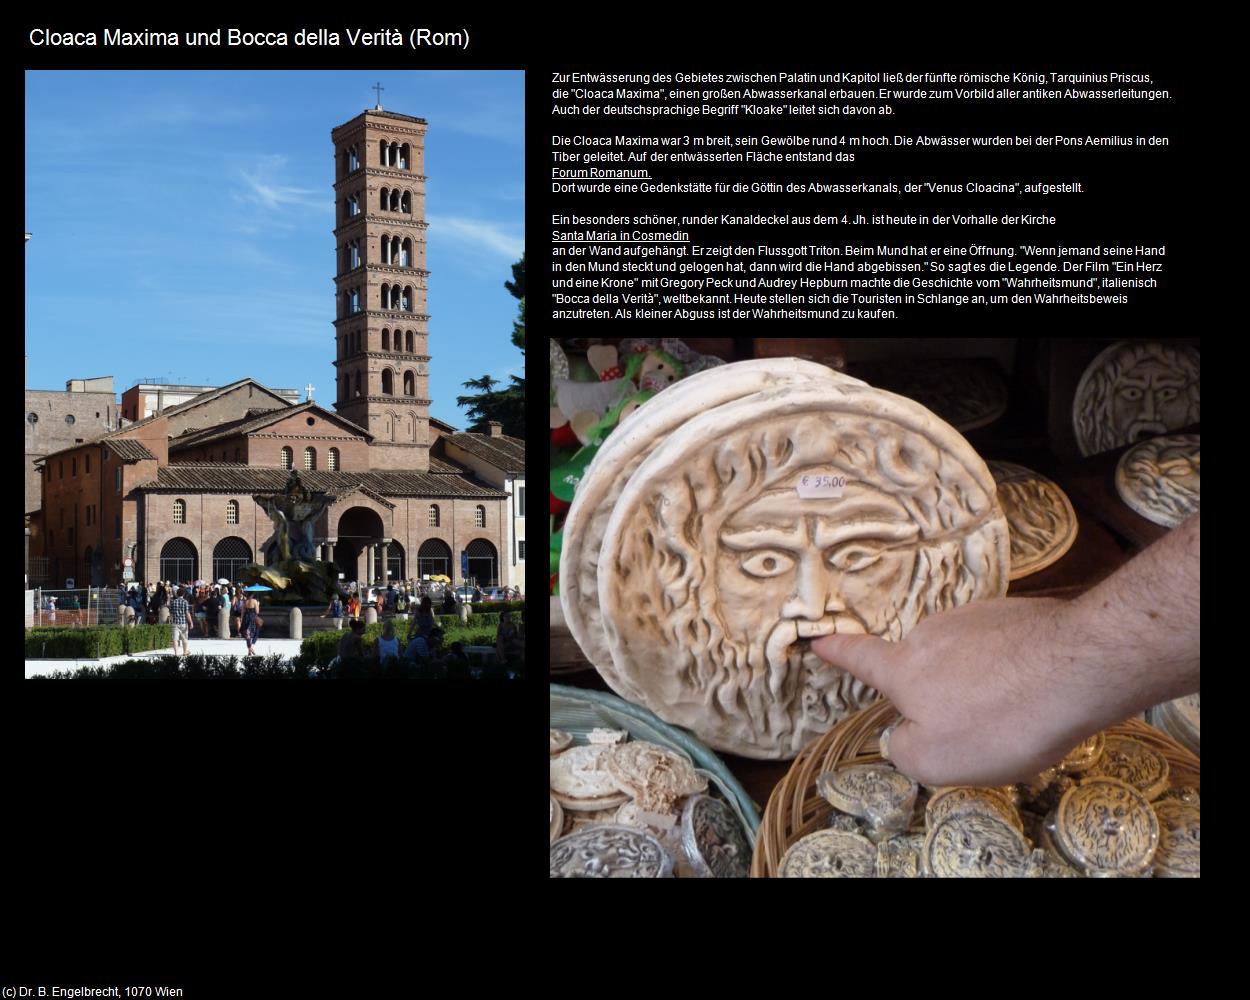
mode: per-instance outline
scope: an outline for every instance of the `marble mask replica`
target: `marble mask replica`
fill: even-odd
[[[1169,527],[1175,527],[1200,509],[1200,434],[1162,436],[1146,441],[1124,453],[1117,466],[1115,477],[1117,492],[1129,507],[1152,522]]]
[[[1200,356],[1198,350],[1189,346],[1173,346],[1150,342],[1120,342],[1106,349],[1091,362],[1080,380],[1073,404],[1074,427],[1078,446],[1084,456],[1101,453],[1129,443],[1183,428],[1200,421]]]
[[[832,376],[760,391],[694,416],[659,442],[622,490],[606,529],[598,562],[598,602],[611,663],[597,664],[610,685],[670,722],[688,727],[716,749],[756,758],[789,758],[840,720],[876,699],[877,692],[825,663],[809,649],[812,639],[832,633],[871,633],[896,641],[927,614],[1006,592],[1009,564],[1008,531],[987,466],[959,433],[915,401]]]

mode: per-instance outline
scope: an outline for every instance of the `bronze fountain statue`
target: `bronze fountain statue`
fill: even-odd
[[[249,584],[265,584],[273,589],[270,601],[281,604],[324,603],[336,593],[346,596],[337,579],[337,568],[334,563],[319,561],[313,539],[314,525],[318,517],[337,498],[323,491],[311,491],[301,482],[298,472],[293,468],[282,493],[255,495],[254,499],[273,522],[279,553],[276,565],[267,567],[253,562],[240,569],[239,578]]]

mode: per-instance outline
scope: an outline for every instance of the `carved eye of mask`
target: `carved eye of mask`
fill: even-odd
[[[867,568],[877,562],[881,556],[881,550],[861,543],[853,543],[839,548],[831,554],[828,561],[833,568],[843,572],[856,572]]]
[[[792,569],[794,565],[794,560],[786,554],[772,550],[759,550],[748,555],[741,561],[741,567],[746,574],[760,578],[768,578],[778,576]]]
[[[1175,388],[1165,388],[1158,391],[1158,398],[1163,402],[1169,402],[1176,398],[1179,393],[1179,390]]]
[[[1143,395],[1143,391],[1139,388],[1135,387],[1126,387],[1120,391],[1120,396],[1127,401],[1137,401],[1141,399]]]

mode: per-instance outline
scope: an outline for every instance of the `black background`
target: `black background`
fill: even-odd
[[[48,16],[17,29],[18,65],[26,68],[369,69],[380,74],[431,68],[521,68],[527,70],[527,318],[531,356],[529,480],[532,490],[547,479],[544,338],[552,336],[665,336],[1051,334],[1148,336],[1190,333],[1212,307],[1195,299],[1206,247],[1196,221],[1215,216],[1215,186],[1203,180],[1212,60],[1175,21],[1129,37],[1122,21],[1096,27],[1089,17],[1039,9],[1011,22],[1000,12],[984,20],[965,7],[923,19],[891,7],[854,22],[831,9],[814,20],[760,10],[748,21],[707,14],[684,24],[619,7],[582,8],[571,17],[545,10],[509,18],[450,13],[363,16],[352,26],[471,26],[469,51],[241,49],[201,50],[31,48],[29,27],[158,29],[265,28],[254,20],[210,11],[192,20],[105,14]],[[496,684],[265,685],[18,684],[17,663],[11,664],[3,711],[10,831],[20,837],[30,926],[68,916],[61,891],[106,905],[122,927],[135,914],[200,899],[234,907],[382,891],[404,900],[438,898],[476,907],[513,881],[543,879],[541,833],[541,730],[546,712],[546,571],[541,562],[542,520],[532,504],[527,619],[529,676],[523,682]],[[665,323],[549,323],[549,217],[574,205],[579,214],[712,211],[712,196],[553,197],[549,189],[553,130],[606,132],[787,133],[814,129],[869,134],[981,131],[1045,134],[1168,134],[1169,149],[1021,149],[977,151],[863,148],[855,165],[776,166],[839,182],[857,177],[1081,179],[1088,193],[1043,199],[994,196],[944,198],[852,196],[783,202],[770,196],[715,202],[715,211],[917,213],[937,210],[1057,212],[1062,225],[1030,229],[1026,238],[1042,243],[1168,244],[1161,289],[1132,291],[1134,306],[909,308],[894,322],[769,324]],[[892,119],[727,118],[550,119],[552,72],[804,71],[879,70],[1146,71],[1174,96],[1169,104],[958,102],[936,107],[905,101]],[[1022,237],[1006,230],[854,229],[854,243],[1019,243]],[[803,234],[758,230],[749,243],[843,242],[852,231]],[[310,16],[267,17],[275,30],[348,25]],[[683,172],[734,179],[734,168],[667,168],[664,180]],[[752,168],[746,179],[762,180],[770,171]]]

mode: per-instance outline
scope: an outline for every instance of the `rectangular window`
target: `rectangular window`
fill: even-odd
[[[517,511],[519,517],[525,517],[525,487],[520,485],[517,489]]]
[[[122,531],[121,527],[122,523],[122,519],[120,514],[115,515],[115,538],[120,539]]]
[[[89,454],[85,456],[85,474],[90,474],[90,456]]]
[[[76,457],[71,459],[71,478],[76,477],[77,473],[77,461]]]
[[[521,561],[525,559],[525,540],[521,539],[523,540],[518,540],[518,557]]]
[[[123,470],[121,465],[116,467],[115,473],[116,487],[116,492],[121,493],[122,491],[122,477]]]
[[[63,480],[64,476],[64,464],[63,460],[59,460],[58,465],[59,466],[58,473],[58,477]]]

